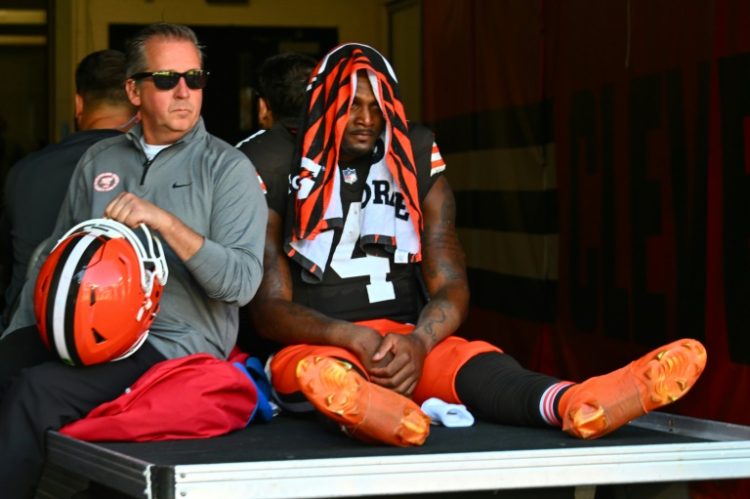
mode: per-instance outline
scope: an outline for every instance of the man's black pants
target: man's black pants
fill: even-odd
[[[31,497],[42,472],[44,460],[46,430],[58,429],[70,422],[81,418],[97,406],[120,395],[150,367],[166,358],[147,342],[131,356],[119,361],[87,367],[72,367],[64,364],[50,353],[43,344],[35,326],[14,331],[0,341],[0,495],[7,499]]]

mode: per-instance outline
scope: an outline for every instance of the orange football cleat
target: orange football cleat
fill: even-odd
[[[659,348],[622,368],[605,375],[591,378],[579,384],[574,385],[564,393],[560,400],[559,411],[563,421],[563,431],[583,439],[594,439],[613,431],[630,421],[651,411],[678,400],[692,387],[704,369],[707,357],[705,349],[701,343],[692,339],[681,339]]]
[[[422,445],[429,434],[430,418],[424,414],[415,402],[395,392],[365,380],[350,364],[330,357],[318,356],[309,356],[297,363],[296,374],[301,390],[312,404],[320,411],[341,425],[345,433],[362,440],[400,446],[413,446]]]

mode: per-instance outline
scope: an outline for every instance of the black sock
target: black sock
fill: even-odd
[[[480,418],[503,424],[534,426],[547,426],[548,424],[540,413],[540,401],[545,391],[560,380],[555,378],[525,369],[509,355],[496,352],[488,352],[473,357],[463,365],[457,374],[455,387],[459,399],[473,413]],[[556,411],[560,396],[564,390],[561,391],[556,398],[554,406]]]

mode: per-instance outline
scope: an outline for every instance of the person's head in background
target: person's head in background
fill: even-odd
[[[284,53],[267,58],[259,68],[258,85],[259,100],[258,105],[258,118],[261,128],[269,129],[277,122],[289,128],[297,128],[302,113],[305,100],[305,92],[310,75],[317,63],[313,58],[304,55],[293,53]]]
[[[75,75],[76,92],[75,99],[75,121],[77,130],[83,130],[107,128],[125,130],[135,123],[136,108],[131,104],[125,91],[126,69],[125,53],[115,50],[101,50],[89,54],[82,59],[77,67]]]
[[[187,134],[200,120],[203,92],[207,82],[208,73],[203,70],[203,52],[195,34],[188,26],[163,23],[146,26],[127,44],[127,73],[126,90],[131,102],[139,109],[145,143],[153,145],[165,145],[175,143]]]

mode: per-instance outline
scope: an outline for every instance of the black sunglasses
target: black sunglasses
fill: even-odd
[[[193,69],[182,73],[168,70],[149,72],[144,72],[133,74],[130,78],[136,80],[151,77],[156,87],[161,90],[170,90],[176,87],[181,77],[184,77],[186,85],[191,89],[195,90],[205,88],[207,84],[207,78],[210,72],[200,69]]]

